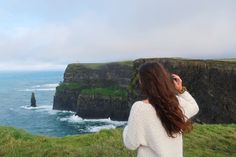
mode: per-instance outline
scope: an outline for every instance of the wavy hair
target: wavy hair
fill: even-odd
[[[160,63],[154,62],[150,62],[144,64],[140,66],[139,71],[139,78],[141,89],[143,93],[153,107],[155,108],[157,116],[160,118],[161,122],[167,133],[169,137],[170,137],[174,138],[177,133],[181,133],[190,132],[192,129],[192,124],[190,120],[186,121],[186,117],[180,108],[180,106],[178,100],[176,96],[176,90],[174,86],[173,81],[170,76],[170,75]]]

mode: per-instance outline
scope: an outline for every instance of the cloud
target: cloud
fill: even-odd
[[[33,7],[34,9],[24,11],[23,15],[17,15],[16,12],[0,12],[0,21],[3,20],[2,15],[10,15],[16,19],[19,18],[17,23],[11,21],[8,28],[4,27],[0,27],[0,63],[5,64],[10,62],[16,64],[66,64],[72,62],[102,62],[120,60],[134,59],[142,57],[176,57],[199,58],[220,58],[235,57],[236,41],[236,4],[235,0],[219,1],[190,1],[184,0],[180,2],[170,1],[142,0],[132,1],[101,1],[100,3],[91,1],[74,1],[66,3],[60,0],[53,8],[53,4],[57,2],[52,0],[47,2],[44,1],[38,4],[38,8],[46,12],[43,16],[32,2],[24,7]],[[20,11],[23,7],[18,7],[16,10]],[[42,4],[48,4],[45,9]],[[40,20],[36,23],[34,17]],[[23,23],[19,22],[23,16]]]

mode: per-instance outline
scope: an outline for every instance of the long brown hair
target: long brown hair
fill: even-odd
[[[146,63],[140,66],[139,71],[139,77],[141,88],[141,89],[143,93],[149,101],[151,105],[155,108],[157,115],[160,119],[162,124],[166,131],[168,135],[169,136],[174,138],[176,133],[179,133],[190,132],[192,128],[192,124],[190,120],[186,121],[186,117],[183,113],[180,107],[178,100],[176,96],[176,91],[172,80],[169,73],[168,73],[160,63],[154,62],[149,62],[151,63]]]

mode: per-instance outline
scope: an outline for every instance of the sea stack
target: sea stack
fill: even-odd
[[[31,99],[31,107],[36,107],[36,101],[34,92],[32,92]]]

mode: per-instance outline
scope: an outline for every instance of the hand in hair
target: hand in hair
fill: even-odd
[[[183,89],[182,80],[178,75],[174,74],[172,74],[173,82],[175,86],[175,89],[180,93],[182,90]]]

